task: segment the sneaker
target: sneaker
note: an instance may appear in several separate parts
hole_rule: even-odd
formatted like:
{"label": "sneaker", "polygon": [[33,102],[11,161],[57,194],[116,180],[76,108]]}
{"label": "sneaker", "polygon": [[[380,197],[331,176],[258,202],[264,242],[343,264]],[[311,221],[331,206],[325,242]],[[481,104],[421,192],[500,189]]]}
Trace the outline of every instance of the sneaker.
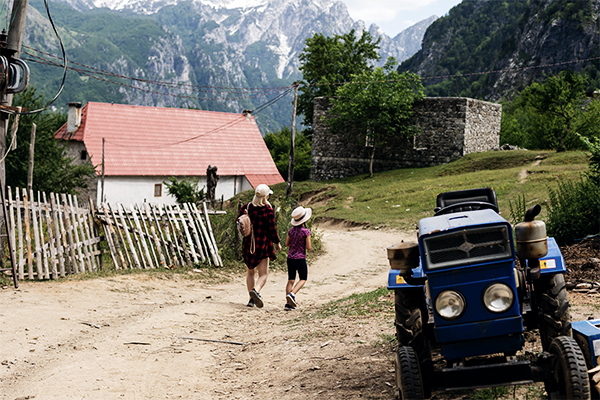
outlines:
{"label": "sneaker", "polygon": [[259,308],[262,308],[264,304],[259,293],[254,289],[252,289],[249,293],[250,296],[252,300],[254,300],[255,305]]}
{"label": "sneaker", "polygon": [[247,304],[247,307],[255,307],[255,303],[253,299],[251,298]]}
{"label": "sneaker", "polygon": [[284,310],[287,311],[291,311],[295,310],[295,307],[291,306],[290,305],[286,303],[284,306]]}
{"label": "sneaker", "polygon": [[294,308],[297,307],[297,303],[295,299],[295,295],[294,294],[290,292],[286,297],[287,304],[292,307]]}

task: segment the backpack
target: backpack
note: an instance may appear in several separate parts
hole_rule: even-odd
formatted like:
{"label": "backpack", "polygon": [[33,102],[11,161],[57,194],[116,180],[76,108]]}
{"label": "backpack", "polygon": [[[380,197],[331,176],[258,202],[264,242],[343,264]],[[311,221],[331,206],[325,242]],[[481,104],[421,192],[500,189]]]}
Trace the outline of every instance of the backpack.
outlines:
{"label": "backpack", "polygon": [[238,231],[243,237],[252,236],[251,241],[250,253],[254,255],[255,249],[255,244],[253,231],[253,227],[252,223],[248,214],[249,202],[246,206],[245,212],[236,219],[236,226]]}

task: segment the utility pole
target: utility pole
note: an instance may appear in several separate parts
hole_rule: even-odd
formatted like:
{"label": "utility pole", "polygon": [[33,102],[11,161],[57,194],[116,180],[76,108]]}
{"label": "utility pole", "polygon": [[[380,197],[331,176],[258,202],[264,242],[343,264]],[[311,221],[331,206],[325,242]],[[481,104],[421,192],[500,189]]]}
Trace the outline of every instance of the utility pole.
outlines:
{"label": "utility pole", "polygon": [[288,176],[286,195],[289,198],[291,195],[293,184],[294,171],[295,161],[295,125],[297,104],[298,84],[296,81],[293,85],[294,87],[294,92],[293,111],[291,129],[291,137],[289,157]]}
{"label": "utility pole", "polygon": [[104,192],[105,172],[105,139],[103,136],[102,141],[102,168],[101,185],[101,189],[100,200],[99,204],[100,204],[105,201],[104,200]]}
{"label": "utility pole", "polygon": [[[20,54],[29,0],[13,0],[13,3],[11,17],[11,22],[8,33],[7,46],[9,50],[15,51],[14,56],[12,57],[18,58]],[[8,126],[8,120],[9,114],[0,111],[0,157],[3,157],[6,152],[6,138]],[[0,161],[0,180],[5,183],[6,180],[5,160]],[[6,106],[12,106],[12,94],[8,94],[5,100],[1,101],[1,105]]]}
{"label": "utility pole", "polygon": [[36,124],[33,122],[30,139],[29,163],[28,172],[27,189],[27,193],[30,193],[32,189],[33,179],[34,160],[35,150],[35,142],[36,128]]}

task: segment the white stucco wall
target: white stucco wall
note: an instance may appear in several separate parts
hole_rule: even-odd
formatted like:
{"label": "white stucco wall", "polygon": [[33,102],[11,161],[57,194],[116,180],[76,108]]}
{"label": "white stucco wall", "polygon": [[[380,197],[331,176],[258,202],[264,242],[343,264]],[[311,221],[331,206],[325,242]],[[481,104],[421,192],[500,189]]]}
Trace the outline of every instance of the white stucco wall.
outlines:
{"label": "white stucco wall", "polygon": [[[113,203],[120,203],[128,207],[131,204],[147,202],[147,203],[172,205],[176,204],[174,197],[169,195],[166,187],[163,182],[168,181],[170,177],[161,177],[159,176],[151,177],[106,176],[104,180],[104,197],[103,202]],[[221,199],[221,195],[226,200],[243,191],[253,188],[244,176],[219,176],[215,194],[217,199]],[[101,179],[98,179],[97,192],[97,204],[101,203]],[[155,184],[161,184],[162,194],[160,197],[154,197]],[[206,176],[196,177],[200,183],[200,187],[206,189]],[[177,177],[177,179],[182,179],[182,177]]]}

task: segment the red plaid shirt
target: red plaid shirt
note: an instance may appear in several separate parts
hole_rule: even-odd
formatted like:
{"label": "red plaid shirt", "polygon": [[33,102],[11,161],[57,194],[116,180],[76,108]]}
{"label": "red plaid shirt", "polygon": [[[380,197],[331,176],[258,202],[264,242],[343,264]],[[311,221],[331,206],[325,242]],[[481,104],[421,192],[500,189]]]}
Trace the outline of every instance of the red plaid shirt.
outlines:
{"label": "red plaid shirt", "polygon": [[253,226],[253,230],[255,241],[255,250],[254,254],[250,254],[251,235],[243,238],[242,250],[244,260],[248,268],[253,269],[264,259],[268,257],[272,260],[276,259],[273,244],[277,244],[281,242],[278,236],[273,209],[268,205],[261,207],[256,207],[249,203],[239,209],[238,218],[248,208],[248,213]]}

